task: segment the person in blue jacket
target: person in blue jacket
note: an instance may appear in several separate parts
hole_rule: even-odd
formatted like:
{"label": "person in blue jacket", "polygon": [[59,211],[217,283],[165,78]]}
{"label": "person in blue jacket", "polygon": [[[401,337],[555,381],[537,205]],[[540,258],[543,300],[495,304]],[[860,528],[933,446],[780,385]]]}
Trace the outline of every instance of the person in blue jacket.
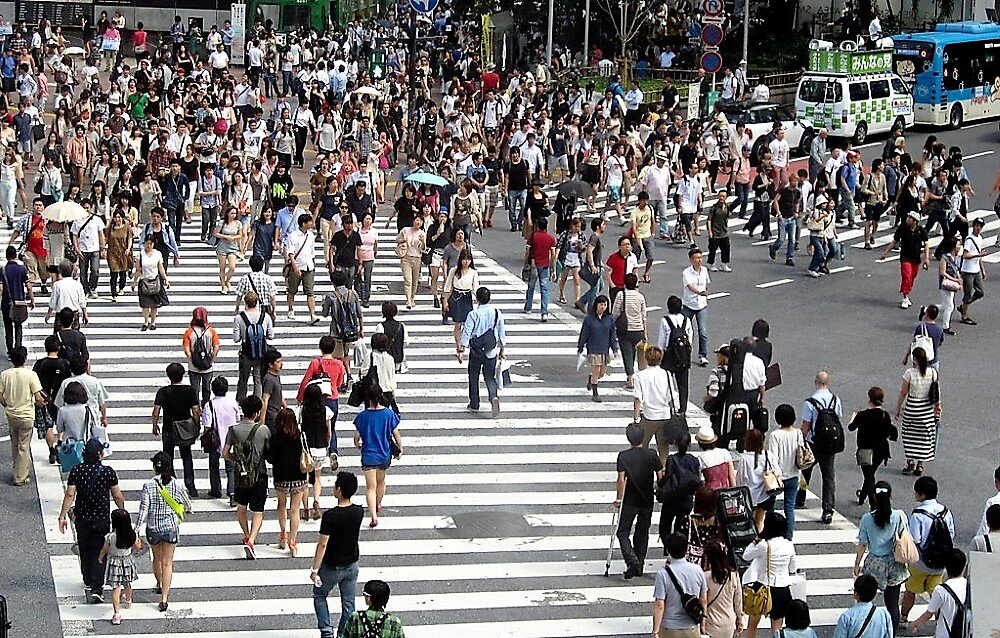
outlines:
{"label": "person in blue jacket", "polygon": [[590,312],[585,316],[578,341],[578,354],[582,355],[584,350],[587,349],[587,360],[590,370],[587,387],[592,393],[592,401],[601,402],[598,392],[598,383],[606,372],[610,359],[611,352],[617,355],[619,346],[614,318],[610,314],[608,297],[604,295],[599,295],[592,306]]}

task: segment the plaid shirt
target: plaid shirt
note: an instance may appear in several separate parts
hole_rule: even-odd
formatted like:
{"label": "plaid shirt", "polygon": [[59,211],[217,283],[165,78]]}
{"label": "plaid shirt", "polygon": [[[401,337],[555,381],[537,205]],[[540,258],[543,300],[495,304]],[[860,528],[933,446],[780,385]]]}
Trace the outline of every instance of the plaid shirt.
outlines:
{"label": "plaid shirt", "polygon": [[[176,529],[179,523],[177,516],[159,493],[160,481],[154,478],[148,481],[143,485],[136,527],[137,534],[142,534],[147,529],[162,531]],[[176,502],[183,504],[186,511],[191,511],[191,502],[185,489],[179,481],[173,480],[164,487]]]}
{"label": "plaid shirt", "polygon": [[248,292],[257,292],[261,305],[270,305],[271,298],[277,296],[276,286],[271,276],[263,272],[250,272],[242,277],[239,281],[236,287],[236,295],[238,299],[242,299]]}
{"label": "plaid shirt", "polygon": [[344,634],[345,638],[364,638],[366,635],[362,618],[366,614],[373,625],[384,613],[387,617],[379,638],[405,638],[402,622],[397,616],[383,612],[372,610],[365,611],[355,611],[349,618],[348,625]]}

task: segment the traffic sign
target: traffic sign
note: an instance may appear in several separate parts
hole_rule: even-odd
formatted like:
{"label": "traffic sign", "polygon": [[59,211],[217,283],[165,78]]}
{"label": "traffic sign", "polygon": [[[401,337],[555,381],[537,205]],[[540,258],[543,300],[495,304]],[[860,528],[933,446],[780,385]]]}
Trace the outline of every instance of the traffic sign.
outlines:
{"label": "traffic sign", "polygon": [[707,73],[718,73],[721,69],[723,60],[721,55],[716,51],[708,51],[701,56],[700,63],[700,67]]}
{"label": "traffic sign", "polygon": [[385,55],[384,51],[378,50],[373,50],[372,53],[369,66],[369,71],[372,77],[376,81],[380,81],[385,79],[387,74],[387,69]]}
{"label": "traffic sign", "polygon": [[412,9],[420,13],[429,13],[434,11],[437,7],[439,3],[439,0],[409,0],[409,4]]}
{"label": "traffic sign", "polygon": [[703,0],[702,5],[702,10],[704,14],[711,16],[716,16],[721,15],[724,9],[724,4],[723,0]]}
{"label": "traffic sign", "polygon": [[722,28],[715,24],[706,24],[703,28],[701,34],[701,39],[704,44],[709,47],[716,47],[721,43],[724,38],[724,33]]}

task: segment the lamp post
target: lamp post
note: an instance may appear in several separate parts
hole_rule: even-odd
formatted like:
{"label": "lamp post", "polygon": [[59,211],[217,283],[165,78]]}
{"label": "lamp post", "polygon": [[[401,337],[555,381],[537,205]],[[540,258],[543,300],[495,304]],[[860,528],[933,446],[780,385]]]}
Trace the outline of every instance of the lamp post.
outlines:
{"label": "lamp post", "polygon": [[551,67],[552,53],[552,47],[554,19],[554,0],[548,0],[548,19],[547,30],[546,53],[546,58],[545,62],[546,66]]}
{"label": "lamp post", "polygon": [[589,58],[589,46],[590,30],[589,26],[590,22],[591,0],[586,0],[584,12],[584,36],[583,59],[583,65],[585,68],[588,64]]}

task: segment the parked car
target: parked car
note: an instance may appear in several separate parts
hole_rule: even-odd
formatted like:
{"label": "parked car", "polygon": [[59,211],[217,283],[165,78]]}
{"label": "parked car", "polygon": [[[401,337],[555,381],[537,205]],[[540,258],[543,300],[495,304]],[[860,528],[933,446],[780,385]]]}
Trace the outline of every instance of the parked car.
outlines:
{"label": "parked car", "polygon": [[743,122],[754,146],[754,152],[758,154],[757,140],[772,132],[774,122],[781,122],[786,129],[786,139],[794,154],[808,155],[810,145],[815,133],[812,122],[803,118],[796,118],[785,106],[772,103],[758,103],[744,105],[738,104],[722,106],[722,111],[729,123],[730,134],[735,134],[737,123]]}

